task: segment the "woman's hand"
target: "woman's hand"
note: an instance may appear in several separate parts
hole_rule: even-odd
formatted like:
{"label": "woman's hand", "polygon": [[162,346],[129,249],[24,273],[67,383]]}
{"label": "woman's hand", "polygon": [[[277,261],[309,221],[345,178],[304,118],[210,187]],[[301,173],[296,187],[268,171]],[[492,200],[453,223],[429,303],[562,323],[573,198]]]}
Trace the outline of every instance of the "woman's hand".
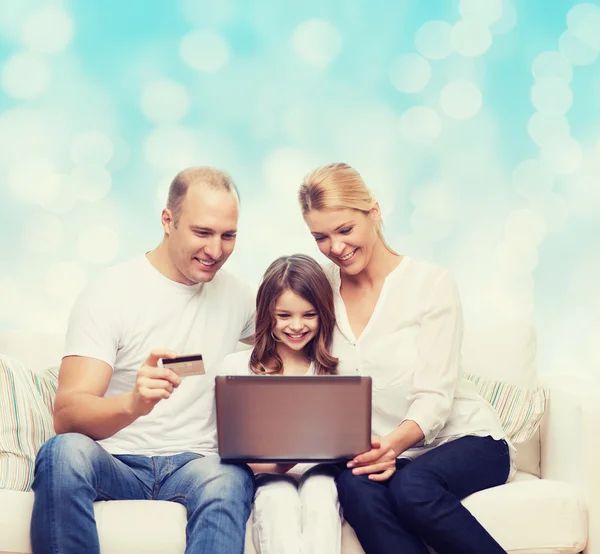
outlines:
{"label": "woman's hand", "polygon": [[353,475],[369,474],[369,479],[376,481],[384,481],[390,478],[396,470],[396,458],[403,452],[424,439],[424,434],[416,422],[409,420],[405,420],[391,433],[384,437],[372,437],[372,449],[357,456],[347,464],[347,468],[353,468]]}
{"label": "woman's hand", "polygon": [[347,468],[352,468],[353,475],[363,475],[368,474],[369,479],[375,481],[384,481],[390,478],[396,470],[396,461],[397,455],[388,439],[384,437],[373,437],[371,441],[372,449],[357,456],[347,464]]}

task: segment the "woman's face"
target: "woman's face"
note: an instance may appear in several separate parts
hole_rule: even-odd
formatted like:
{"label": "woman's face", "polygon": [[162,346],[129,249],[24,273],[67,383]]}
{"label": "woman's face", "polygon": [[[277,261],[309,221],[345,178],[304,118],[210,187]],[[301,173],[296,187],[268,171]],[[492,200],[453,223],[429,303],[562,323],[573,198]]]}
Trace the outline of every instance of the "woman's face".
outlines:
{"label": "woman's face", "polygon": [[319,329],[319,316],[313,305],[305,299],[288,289],[281,294],[276,301],[273,313],[274,323],[272,327],[272,332],[279,344],[289,348],[295,351],[301,351],[315,337]]}
{"label": "woman's face", "polygon": [[355,275],[359,273],[368,265],[375,243],[379,239],[377,233],[377,220],[380,212],[376,206],[368,214],[354,209],[312,210],[306,214],[304,218],[321,252],[349,275]]}

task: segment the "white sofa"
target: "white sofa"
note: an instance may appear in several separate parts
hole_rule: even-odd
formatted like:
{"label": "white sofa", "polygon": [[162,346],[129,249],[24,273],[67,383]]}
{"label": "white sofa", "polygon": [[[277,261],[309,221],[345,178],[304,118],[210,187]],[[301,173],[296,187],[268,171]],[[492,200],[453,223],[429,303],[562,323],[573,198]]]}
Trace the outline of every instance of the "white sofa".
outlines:
{"label": "white sofa", "polygon": [[[518,446],[517,477],[508,484],[472,495],[464,500],[464,504],[484,525],[509,553],[530,554],[564,554],[573,553],[600,554],[600,392],[593,387],[550,375],[539,375],[539,383],[551,390],[549,405],[540,430],[528,443]],[[178,504],[154,501],[116,501],[95,503],[102,554],[180,554],[184,553],[186,515],[183,507]],[[465,336],[463,362],[466,371],[528,387],[536,386],[538,379],[535,367],[536,343],[534,330],[526,324],[503,324],[468,330]],[[0,490],[0,553],[30,553],[29,528],[34,493]],[[16,357],[38,371],[60,362],[62,337],[22,333],[0,332],[0,353]],[[343,554],[359,554],[363,552],[351,528],[343,524]],[[248,525],[246,554],[255,554]]]}

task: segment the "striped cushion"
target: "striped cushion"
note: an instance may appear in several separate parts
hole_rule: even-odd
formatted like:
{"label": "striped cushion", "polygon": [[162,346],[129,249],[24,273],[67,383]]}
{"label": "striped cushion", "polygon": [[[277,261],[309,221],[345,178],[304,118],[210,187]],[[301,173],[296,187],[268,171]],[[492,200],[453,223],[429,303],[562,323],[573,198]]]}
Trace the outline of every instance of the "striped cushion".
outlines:
{"label": "striped cushion", "polygon": [[55,396],[57,392],[59,366],[46,369],[41,375],[34,373],[33,377],[34,379],[34,383],[43,400],[44,404],[51,413],[53,412]]}
{"label": "striped cushion", "polygon": [[471,374],[464,374],[465,378],[475,383],[479,394],[496,409],[500,417],[506,435],[513,444],[517,444],[525,442],[532,437],[539,425],[544,413],[548,396],[548,391],[542,388],[534,389],[525,388],[499,381],[495,381],[479,376]]}
{"label": "striped cushion", "polygon": [[44,442],[55,434],[52,419],[51,411],[57,384],[57,368],[52,368],[39,376],[15,359],[0,355],[0,488],[27,492],[31,487],[36,453]]}

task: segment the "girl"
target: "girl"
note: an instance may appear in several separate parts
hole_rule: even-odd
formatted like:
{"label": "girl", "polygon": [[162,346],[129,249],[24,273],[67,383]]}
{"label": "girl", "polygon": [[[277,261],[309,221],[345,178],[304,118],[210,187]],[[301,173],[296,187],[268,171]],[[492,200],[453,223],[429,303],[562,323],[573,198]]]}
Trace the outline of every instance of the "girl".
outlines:
{"label": "girl", "polygon": [[336,320],[332,353],[339,357],[339,373],[371,375],[373,382],[372,449],[341,467],[336,482],[345,519],[353,526],[366,554],[427,554],[426,542],[439,554],[506,554],[459,500],[477,491],[503,484],[509,476],[514,449],[508,446],[497,414],[460,375],[462,319],[459,295],[448,271],[395,253],[382,236],[380,208],[357,171],[342,162],[319,168],[307,175],[298,193],[304,220],[323,254],[334,263],[326,268],[334,293]]}
{"label": "girl", "polygon": [[[277,259],[269,266],[258,289],[255,344],[254,349],[234,353],[225,358],[220,373],[225,374],[290,375],[329,375],[337,373],[337,359],[329,354],[335,322],[332,291],[326,276],[317,262],[308,256],[298,254]],[[262,554],[339,554],[341,547],[341,520],[335,482],[326,465],[314,466],[307,464],[249,464],[257,476],[253,516],[253,538],[256,550]]]}

